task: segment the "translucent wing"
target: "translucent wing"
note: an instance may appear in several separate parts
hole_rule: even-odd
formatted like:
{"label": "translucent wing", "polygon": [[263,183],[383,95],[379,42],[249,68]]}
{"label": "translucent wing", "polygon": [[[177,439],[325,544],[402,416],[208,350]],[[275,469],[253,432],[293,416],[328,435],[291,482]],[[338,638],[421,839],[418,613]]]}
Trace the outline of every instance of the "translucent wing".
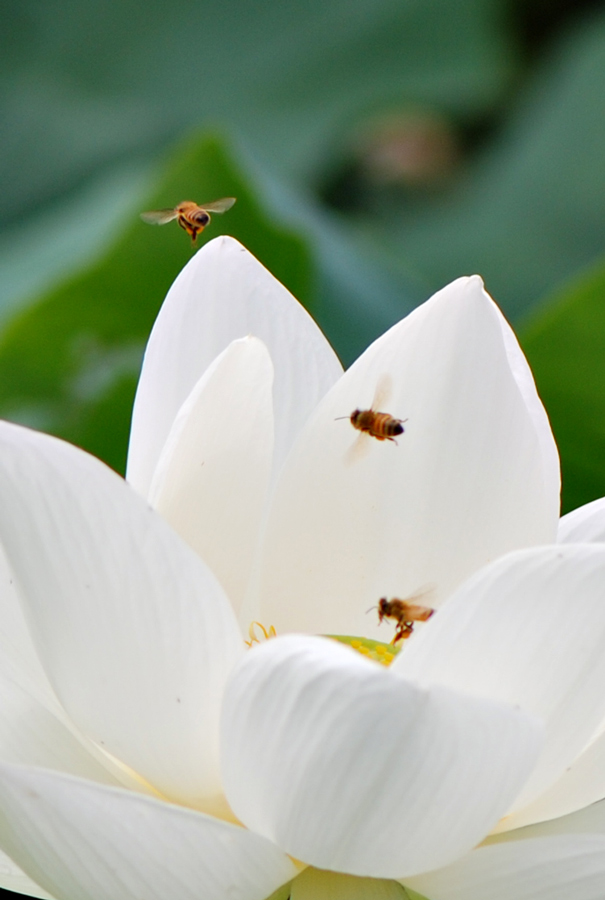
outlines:
{"label": "translucent wing", "polygon": [[385,373],[379,377],[376,387],[374,397],[370,408],[374,411],[385,411],[385,406],[387,406],[393,389],[392,378],[389,374]]}
{"label": "translucent wing", "polygon": [[232,207],[236,203],[236,198],[232,197],[227,197],[208,203],[203,203],[199,205],[206,211],[214,213],[223,213]]}
{"label": "translucent wing", "polygon": [[367,433],[360,433],[354,442],[345,453],[344,458],[344,462],[346,466],[351,466],[365,457],[371,448],[371,443],[372,439]]}
{"label": "translucent wing", "polygon": [[174,209],[163,209],[159,210],[149,211],[140,214],[140,218],[146,223],[160,225],[165,224],[177,218],[178,212]]}

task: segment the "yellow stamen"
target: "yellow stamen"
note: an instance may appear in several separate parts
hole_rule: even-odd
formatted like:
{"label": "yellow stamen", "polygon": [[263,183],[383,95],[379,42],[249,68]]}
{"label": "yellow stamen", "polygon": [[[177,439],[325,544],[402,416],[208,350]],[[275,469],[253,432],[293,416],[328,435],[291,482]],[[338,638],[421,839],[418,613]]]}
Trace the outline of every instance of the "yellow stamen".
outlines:
{"label": "yellow stamen", "polygon": [[[259,621],[254,621],[250,623],[249,632],[250,641],[245,641],[245,643],[248,647],[252,647],[253,644],[262,642],[260,640],[268,640],[276,636],[276,630],[274,626],[270,626],[267,630]],[[262,633],[260,637],[256,634],[256,628],[259,628]]]}

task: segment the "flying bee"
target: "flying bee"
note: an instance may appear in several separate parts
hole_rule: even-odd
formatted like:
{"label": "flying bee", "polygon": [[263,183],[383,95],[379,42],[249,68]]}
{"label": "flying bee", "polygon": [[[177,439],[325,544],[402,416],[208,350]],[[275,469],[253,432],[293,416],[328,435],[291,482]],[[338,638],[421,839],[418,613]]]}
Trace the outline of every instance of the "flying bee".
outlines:
{"label": "flying bee", "polygon": [[338,418],[348,418],[355,429],[361,432],[357,440],[349,450],[346,456],[347,463],[353,462],[366,453],[370,445],[366,439],[367,435],[379,441],[389,440],[397,445],[396,436],[404,432],[403,424],[407,419],[402,420],[394,417],[389,413],[378,411],[379,407],[387,403],[392,389],[392,383],[389,375],[383,375],[378,382],[372,403],[369,409],[364,410],[357,408],[348,416]]}
{"label": "flying bee", "polygon": [[192,201],[183,201],[172,209],[163,209],[145,212],[140,214],[142,220],[149,224],[162,225],[176,219],[178,223],[192,238],[192,244],[195,244],[198,235],[210,224],[211,217],[209,213],[223,213],[232,207],[237,199],[229,196],[203,205],[199,205]]}
{"label": "flying bee", "polygon": [[432,608],[418,604],[414,601],[423,598],[425,591],[404,600],[396,598],[389,600],[385,597],[381,598],[377,605],[379,624],[385,619],[394,619],[397,623],[396,633],[391,643],[396,644],[401,640],[409,638],[413,632],[414,622],[421,621],[427,621],[436,611]]}

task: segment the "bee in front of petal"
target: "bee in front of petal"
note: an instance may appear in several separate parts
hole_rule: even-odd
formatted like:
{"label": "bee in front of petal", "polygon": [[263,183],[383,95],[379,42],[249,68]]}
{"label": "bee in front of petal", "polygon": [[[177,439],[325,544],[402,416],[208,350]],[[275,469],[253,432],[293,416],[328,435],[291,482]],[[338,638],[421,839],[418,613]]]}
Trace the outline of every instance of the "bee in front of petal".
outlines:
{"label": "bee in front of petal", "polygon": [[377,606],[379,623],[382,623],[384,619],[393,619],[397,624],[396,633],[391,643],[395,644],[402,640],[409,638],[413,632],[414,622],[425,622],[435,613],[434,609],[414,602],[423,597],[425,592],[421,592],[404,600],[396,598],[389,600],[385,597],[380,599]]}
{"label": "bee in front of petal", "polygon": [[392,383],[389,375],[383,375],[378,382],[372,403],[369,409],[356,408],[349,416],[337,417],[341,419],[348,418],[355,429],[361,432],[358,439],[348,452],[345,460],[350,463],[355,461],[367,453],[370,444],[366,437],[371,437],[379,441],[387,440],[397,444],[396,437],[404,432],[403,424],[408,419],[399,419],[386,412],[379,411],[379,407],[387,403],[392,390]]}

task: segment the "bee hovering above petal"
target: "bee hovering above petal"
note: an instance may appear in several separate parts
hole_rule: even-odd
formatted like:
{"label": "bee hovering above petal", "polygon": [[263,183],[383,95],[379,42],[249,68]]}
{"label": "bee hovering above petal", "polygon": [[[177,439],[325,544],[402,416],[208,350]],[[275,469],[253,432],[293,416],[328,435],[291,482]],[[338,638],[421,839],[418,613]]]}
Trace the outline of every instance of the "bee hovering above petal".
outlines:
{"label": "bee hovering above petal", "polygon": [[200,205],[192,201],[183,201],[172,209],[163,209],[144,212],[140,214],[141,219],[149,224],[162,225],[176,219],[178,223],[192,238],[192,244],[195,244],[197,237],[211,222],[210,212],[221,214],[231,208],[236,203],[236,198],[228,197]]}
{"label": "bee hovering above petal", "polygon": [[370,443],[367,438],[372,437],[379,441],[389,440],[397,444],[395,436],[404,433],[403,423],[408,419],[403,420],[394,417],[389,413],[378,411],[380,406],[386,405],[392,391],[392,381],[390,375],[384,374],[378,381],[372,403],[369,409],[364,410],[357,408],[348,416],[344,416],[339,418],[348,418],[355,429],[361,432],[357,440],[347,452],[345,459],[347,464],[351,464],[366,455],[370,447]]}
{"label": "bee hovering above petal", "polygon": [[389,600],[385,597],[381,598],[377,605],[379,624],[386,619],[393,619],[397,624],[396,632],[391,644],[395,644],[410,637],[413,632],[414,622],[425,622],[435,613],[434,609],[420,604],[416,601],[424,598],[428,594],[433,592],[429,589],[425,589],[405,599],[393,598]]}

